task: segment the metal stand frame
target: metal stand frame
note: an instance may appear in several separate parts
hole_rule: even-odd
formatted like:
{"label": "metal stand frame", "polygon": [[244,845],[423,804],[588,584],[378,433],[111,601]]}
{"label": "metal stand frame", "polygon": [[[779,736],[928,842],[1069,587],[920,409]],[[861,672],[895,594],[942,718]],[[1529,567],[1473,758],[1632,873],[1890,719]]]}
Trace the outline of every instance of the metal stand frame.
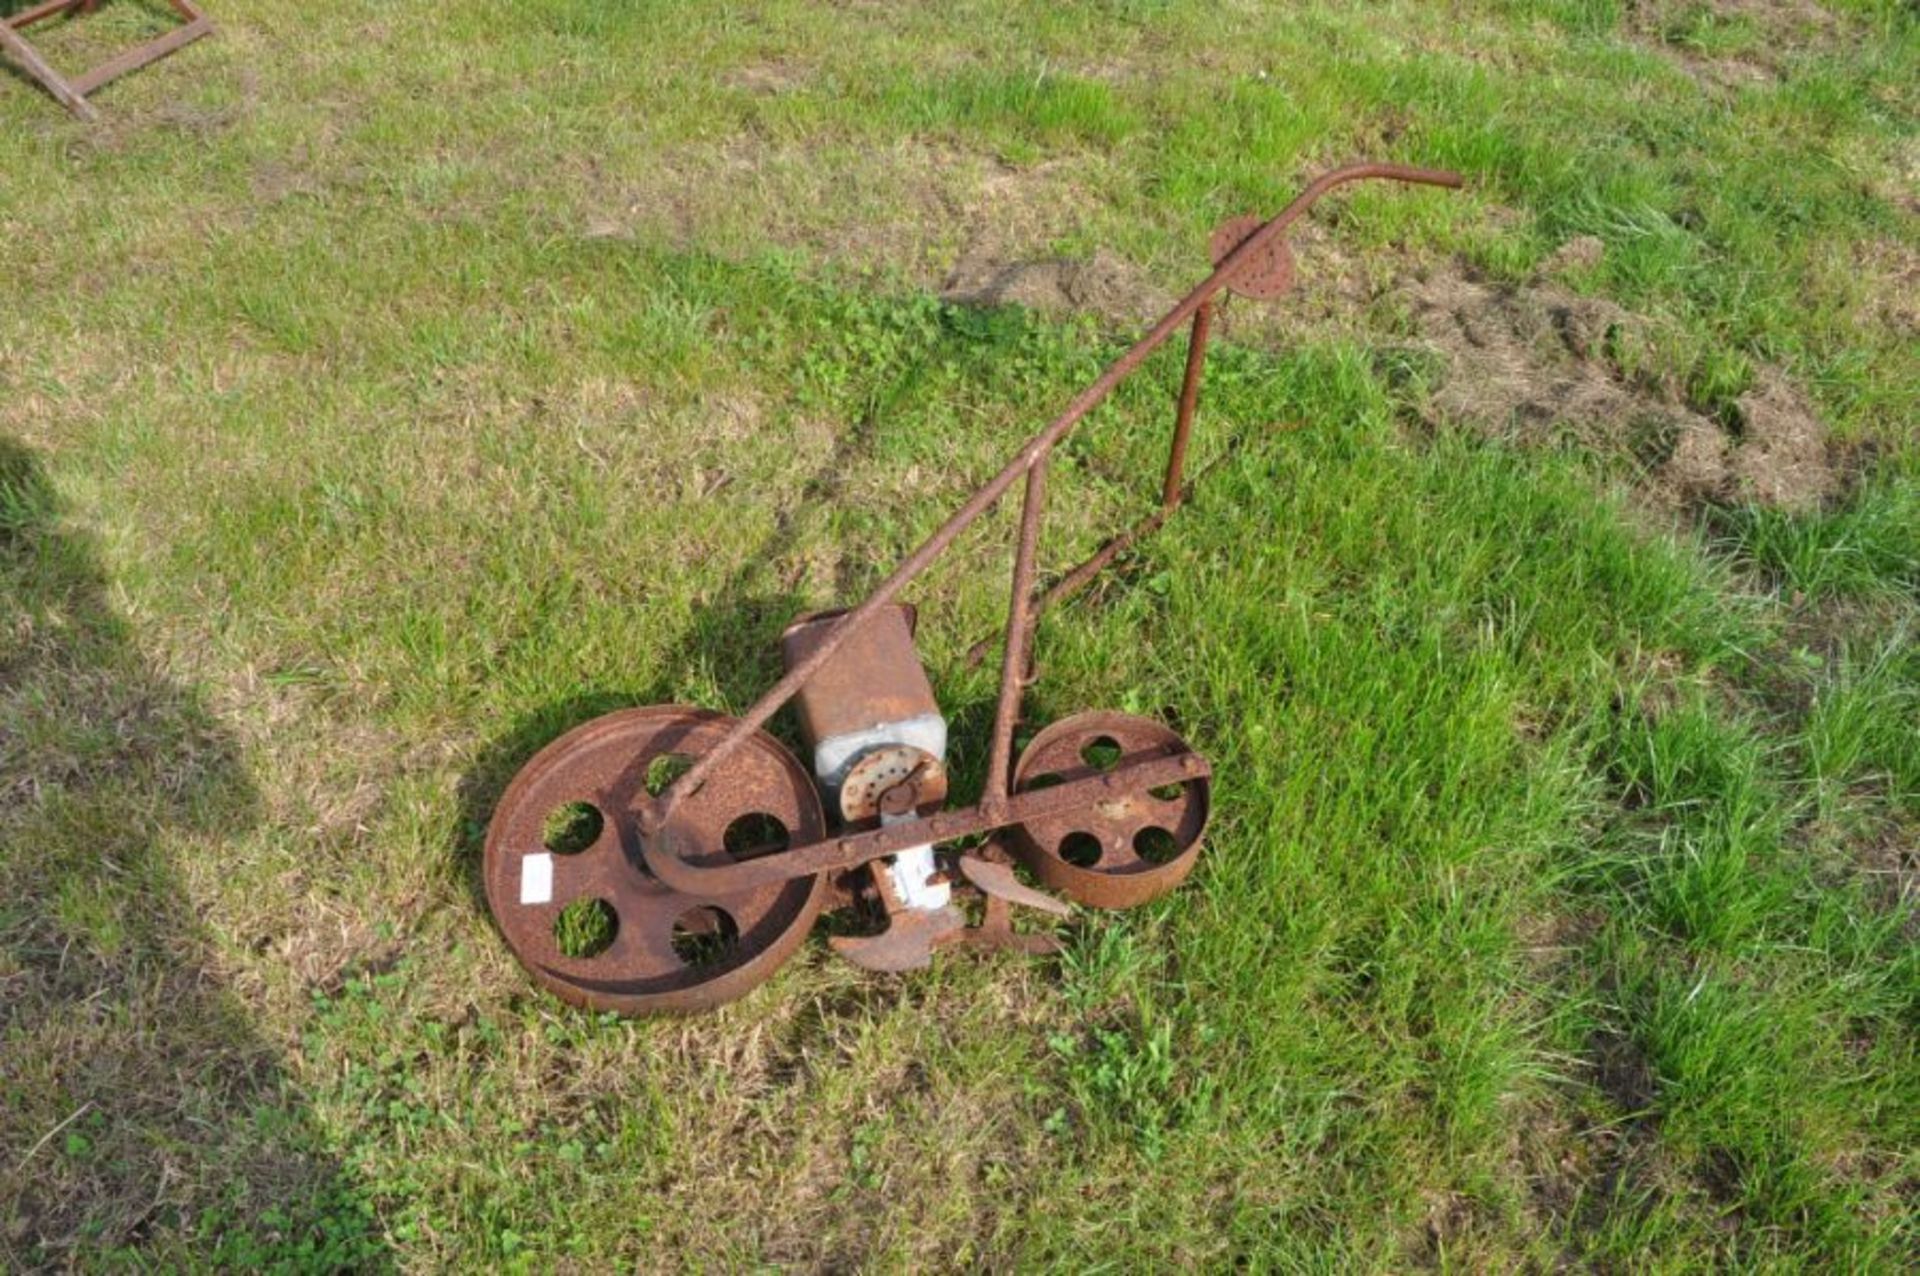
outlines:
{"label": "metal stand frame", "polygon": [[21,33],[30,26],[55,17],[96,11],[100,0],[48,0],[0,20],[0,46],[57,100],[84,121],[95,122],[99,114],[86,97],[110,81],[157,60],[214,31],[214,25],[191,0],[167,0],[184,21],[182,26],[125,52],[77,76],[65,77],[47,61]]}
{"label": "metal stand frame", "polygon": [[[1207,777],[1206,761],[1190,752],[1126,761],[1111,770],[1042,789],[1010,793],[1012,740],[1026,683],[1027,653],[1039,613],[1084,585],[1133,542],[1157,528],[1182,502],[1184,465],[1216,295],[1230,286],[1254,296],[1286,287],[1292,260],[1284,254],[1284,233],[1324,193],[1344,183],[1371,178],[1457,188],[1462,180],[1454,173],[1387,164],[1357,164],[1324,173],[1272,220],[1247,219],[1247,232],[1216,244],[1216,269],[1021,449],[1019,453],[886,578],[866,601],[842,615],[823,641],[734,722],[724,737],[638,813],[646,867],[661,883],[694,896],[713,896],[859,865],[916,845],[938,843],[1079,809],[1103,798]],[[1004,636],[1001,676],[984,791],[978,804],[798,846],[783,854],[723,865],[695,865],[673,846],[670,821],[675,803],[701,786],[831,659],[836,652],[1009,490],[1024,478],[1025,494]],[[1046,471],[1053,449],[1070,430],[1190,319],[1189,349],[1159,508],[1140,525],[1116,538],[1045,592],[1035,593],[1036,553],[1043,513]]]}
{"label": "metal stand frame", "polygon": [[[1071,902],[1098,909],[1136,907],[1176,887],[1193,869],[1202,846],[1212,790],[1210,764],[1167,725],[1134,714],[1092,711],[1051,722],[1013,757],[1037,619],[1175,513],[1187,496],[1186,461],[1216,300],[1223,289],[1256,301],[1282,296],[1294,278],[1285,232],[1328,189],[1367,177],[1456,187],[1456,174],[1370,163],[1325,173],[1271,221],[1248,215],[1221,225],[1208,245],[1215,271],[1113,364],[852,610],[802,618],[781,641],[787,674],[739,718],[684,705],[656,705],[615,711],[573,728],[523,767],[497,805],[487,836],[484,871],[488,904],[509,945],[537,982],[573,1004],[631,1014],[705,1009],[742,995],[792,955],[827,902],[877,902],[887,915],[880,933],[832,936],[833,949],[865,970],[900,971],[925,966],[940,946],[959,944],[1041,953],[1059,951],[1054,936],[1013,929],[1012,904],[1064,915]],[[1018,483],[1025,493],[1014,550],[996,708],[982,793],[974,805],[948,810],[944,759],[904,741],[867,750],[834,788],[840,819],[828,821],[817,778],[761,727],[789,700],[797,700],[803,735],[817,741],[937,711],[898,593]],[[1191,323],[1171,444],[1154,511],[1045,590],[1037,588],[1048,470],[1055,446],[1118,385]],[[596,953],[567,952],[558,938],[565,911],[589,899],[610,910],[611,934]],[[602,815],[587,846],[562,849],[547,831],[553,812],[577,801]],[[735,843],[742,820],[774,820],[786,834],[764,846]],[[924,887],[969,886],[983,897],[977,925],[944,893],[922,893]],[[708,968],[683,945],[721,940],[729,956]],[[663,789],[647,781],[663,758],[690,765]],[[1016,862],[1036,877],[1043,890],[1019,879]],[[876,862],[911,850],[912,861]],[[978,847],[953,844],[985,834]]]}

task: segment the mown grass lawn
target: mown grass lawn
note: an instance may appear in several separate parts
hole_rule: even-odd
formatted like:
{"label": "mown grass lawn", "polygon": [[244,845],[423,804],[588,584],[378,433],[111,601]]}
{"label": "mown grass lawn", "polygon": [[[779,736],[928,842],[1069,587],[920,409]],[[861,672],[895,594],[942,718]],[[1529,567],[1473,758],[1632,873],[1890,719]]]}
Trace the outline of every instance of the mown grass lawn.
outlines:
{"label": "mown grass lawn", "polygon": [[[225,0],[220,35],[101,93],[102,125],[78,126],[16,75],[0,83],[0,1265],[44,1266],[1154,1268],[1910,1267],[1916,1261],[1920,613],[1920,24],[1895,2],[1538,0],[1458,4],[730,5]],[[1465,193],[1365,190],[1333,200],[1301,237],[1302,293],[1273,317],[1236,302],[1202,402],[1199,499],[1105,586],[1042,626],[1035,723],[1096,706],[1166,715],[1218,768],[1210,848],[1189,886],[1143,911],[1071,921],[1060,960],[955,956],[908,978],[863,975],[813,940],[769,985],[711,1017],[638,1023],[576,1012],[535,991],[495,934],[476,885],[480,836],[505,780],[547,739],[607,708],[672,699],[738,710],[778,673],[777,633],[798,611],[855,599],[1127,342],[1131,311],[1202,276],[1206,233],[1229,214],[1276,209],[1312,172],[1356,156],[1460,168]],[[1056,467],[1047,564],[1066,566],[1149,500],[1179,358],[1166,354],[1091,420]],[[955,727],[962,788],[978,784],[995,676],[959,658],[999,617],[1010,524],[1005,511],[917,586],[925,656]],[[976,308],[940,297],[954,270],[1095,253],[1130,281],[1098,314]],[[126,0],[43,39],[68,66],[159,21]]]}

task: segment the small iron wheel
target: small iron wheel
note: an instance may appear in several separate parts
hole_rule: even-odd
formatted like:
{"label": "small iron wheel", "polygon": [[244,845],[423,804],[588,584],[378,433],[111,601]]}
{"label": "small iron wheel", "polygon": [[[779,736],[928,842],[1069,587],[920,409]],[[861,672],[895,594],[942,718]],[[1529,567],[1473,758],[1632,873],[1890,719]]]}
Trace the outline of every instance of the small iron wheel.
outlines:
{"label": "small iron wheel", "polygon": [[[695,897],[669,889],[645,870],[637,815],[668,780],[717,743],[736,719],[701,709],[668,705],[623,710],[586,722],[545,747],[514,777],[495,811],[485,845],[483,872],[489,906],[511,950],[540,984],[573,1005],[628,1014],[697,1011],[735,999],[769,977],[805,938],[826,896],[822,877],[804,877],[727,895]],[[677,845],[700,848],[699,862],[725,863],[816,841],[825,834],[825,819],[811,777],[779,742],[762,732],[754,734],[701,789],[677,798],[667,826]]]}
{"label": "small iron wheel", "polygon": [[[1142,904],[1172,889],[1187,877],[1196,862],[1209,812],[1209,780],[1200,777],[1180,784],[1098,800],[1083,809],[1015,826],[1008,841],[1016,856],[1047,885],[1092,908],[1123,908]],[[1124,763],[1187,753],[1191,750],[1176,732],[1154,720],[1117,712],[1089,712],[1067,718],[1042,730],[1021,755],[1013,777],[1016,792],[1087,778]]]}

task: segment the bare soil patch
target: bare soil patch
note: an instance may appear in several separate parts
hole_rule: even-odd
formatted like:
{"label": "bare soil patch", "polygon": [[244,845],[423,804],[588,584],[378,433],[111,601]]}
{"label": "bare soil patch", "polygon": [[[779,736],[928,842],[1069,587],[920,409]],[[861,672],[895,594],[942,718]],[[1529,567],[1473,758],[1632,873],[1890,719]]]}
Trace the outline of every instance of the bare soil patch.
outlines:
{"label": "bare soil patch", "polygon": [[[1519,446],[1571,445],[1633,461],[1644,475],[1640,489],[1656,504],[1675,508],[1704,503],[1754,503],[1796,512],[1816,508],[1842,490],[1841,454],[1806,394],[1778,369],[1765,367],[1729,410],[1717,416],[1687,402],[1658,355],[1653,323],[1604,298],[1575,293],[1558,276],[1598,266],[1605,247],[1596,237],[1575,237],[1549,256],[1535,278],[1517,286],[1483,279],[1455,263],[1428,267],[1393,282],[1383,277],[1383,267],[1342,250],[1326,230],[1308,223],[1296,237],[1296,250],[1312,257],[1318,269],[1276,307],[1228,307],[1230,338],[1261,340],[1301,329],[1352,324],[1381,299],[1410,318],[1423,350],[1440,356],[1446,373],[1425,408],[1430,420],[1457,423]],[[1007,260],[981,250],[964,253],[941,290],[944,299],[961,304],[1024,306],[1048,314],[1088,313],[1121,327],[1143,327],[1163,314],[1174,299],[1138,266],[1104,249],[1085,259]]]}
{"label": "bare soil patch", "polygon": [[1653,10],[1703,7],[1723,17],[1739,17],[1751,19],[1770,32],[1831,32],[1836,25],[1836,17],[1814,0],[1712,0],[1703,6],[1699,0],[1688,0],[1686,4],[1656,3],[1642,6]]}
{"label": "bare soil patch", "polygon": [[[1908,340],[1920,338],[1920,248],[1890,237],[1882,237],[1857,243],[1854,252],[1855,268],[1865,285],[1866,303],[1874,316]],[[1910,211],[1920,214],[1920,199],[1915,199]]]}
{"label": "bare soil patch", "polygon": [[[1575,237],[1546,259],[1538,276],[1519,287],[1483,280],[1456,265],[1419,263],[1391,253],[1357,254],[1342,247],[1338,234],[1310,219],[1292,237],[1302,267],[1299,286],[1278,306],[1228,306],[1222,335],[1262,343],[1335,327],[1367,326],[1368,310],[1383,302],[1409,315],[1422,344],[1442,357],[1448,370],[1428,412],[1524,445],[1568,442],[1632,460],[1647,476],[1642,488],[1662,506],[1749,501],[1789,510],[1812,509],[1839,492],[1838,454],[1807,397],[1779,370],[1764,369],[1747,395],[1711,414],[1687,402],[1658,362],[1651,323],[1604,299],[1575,293],[1560,280],[1598,266],[1605,247],[1596,237]],[[859,199],[847,199],[844,175],[801,148],[774,150],[749,142],[687,169],[663,159],[644,186],[608,190],[596,172],[585,235],[599,239],[651,233],[681,243],[772,243],[807,248],[860,268],[892,270],[937,286],[945,299],[961,304],[1020,305],[1051,315],[1090,314],[1120,330],[1136,331],[1162,315],[1174,299],[1147,268],[1105,248],[1083,258],[1035,254],[1035,249],[1085,226],[1082,172],[1067,160],[1024,166],[918,146],[903,147],[863,171],[874,183]]]}
{"label": "bare soil patch", "polygon": [[1114,322],[1150,324],[1171,308],[1174,298],[1157,286],[1133,263],[1107,249],[1099,249],[1089,258],[1081,260],[1063,258],[1007,262],[984,255],[964,255],[949,276],[942,291],[943,300],[973,305],[1020,305],[1048,314],[1089,313]]}
{"label": "bare soil patch", "polygon": [[[1022,166],[944,147],[909,142],[881,151],[772,143],[744,137],[719,148],[691,147],[654,156],[643,169],[616,172],[591,162],[580,176],[582,217],[574,232],[591,239],[659,238],[679,247],[739,255],[769,246],[800,250],[853,268],[893,273],[933,289],[965,272],[977,282],[997,268],[1032,262],[1044,246],[1086,228],[1098,209],[1085,193],[1103,159],[1078,157]],[[1083,295],[1110,297],[1096,272],[1074,282]]]}
{"label": "bare soil patch", "polygon": [[[1440,355],[1447,366],[1445,379],[1429,401],[1427,413],[1524,446],[1571,442],[1599,453],[1629,456],[1644,469],[1647,492],[1662,503],[1752,502],[1794,511],[1813,509],[1839,491],[1838,453],[1807,396],[1777,369],[1764,369],[1724,423],[1684,402],[1657,364],[1648,322],[1607,300],[1578,294],[1546,276],[1515,286],[1480,279],[1454,266],[1409,281],[1397,291],[1425,348]],[[1594,247],[1574,240],[1552,260],[1584,263],[1594,257]]]}
{"label": "bare soil patch", "polygon": [[761,96],[774,96],[804,87],[813,76],[813,68],[803,64],[777,59],[750,63],[735,68],[722,78],[726,86]]}
{"label": "bare soil patch", "polygon": [[[1627,22],[1628,30],[1642,42],[1658,46],[1674,57],[1682,69],[1703,85],[1728,91],[1770,85],[1784,79],[1786,62],[1797,53],[1821,47],[1839,36],[1840,19],[1812,0],[1633,0]],[[1717,51],[1718,45],[1735,45],[1735,50]]]}

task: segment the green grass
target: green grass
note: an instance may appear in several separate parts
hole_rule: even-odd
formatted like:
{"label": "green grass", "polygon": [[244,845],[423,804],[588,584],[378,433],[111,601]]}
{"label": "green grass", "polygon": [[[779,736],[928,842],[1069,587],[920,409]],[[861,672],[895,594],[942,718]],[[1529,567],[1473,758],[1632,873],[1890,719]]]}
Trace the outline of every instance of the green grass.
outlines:
{"label": "green grass", "polygon": [[[1910,301],[1920,37],[1908,7],[1573,3],[850,7],[485,4],[304,6],[260,0],[217,12],[222,34],[101,93],[99,128],[79,127],[16,77],[0,90],[0,805],[0,1264],[44,1266],[1154,1268],[1910,1268],[1920,1119],[1913,878],[1920,839],[1920,416]],[[1650,510],[1614,457],[1509,447],[1423,417],[1439,364],[1387,303],[1277,331],[1236,322],[1211,365],[1196,444],[1198,499],[1118,573],[1042,626],[1034,722],[1111,706],[1172,721],[1217,767],[1209,847],[1188,886],[1141,911],[1072,920],[1058,961],[953,955],[908,978],[863,975],[814,939],[762,990],[711,1017],[636,1023],[572,1011],[535,990],[493,931],[476,879],[483,828],[506,781],[544,742],[603,710],[672,699],[738,711],[778,674],[777,634],[799,611],[855,600],[1125,344],[1102,324],[944,305],[936,291],[963,250],[1032,258],[1110,246],[1171,292],[1201,275],[1206,232],[1225,215],[1277,206],[1316,168],[1362,155],[1463,168],[1464,193],[1356,190],[1316,217],[1318,243],[1394,272],[1455,262],[1517,285],[1576,234],[1606,248],[1574,281],[1647,319],[1644,373],[1723,421],[1768,368],[1809,392],[1850,482],[1811,513],[1738,505]],[[1163,355],[1084,425],[1055,464],[1046,564],[1068,564],[1151,499],[1179,358]],[[1000,511],[912,590],[963,796],[978,786],[996,681],[960,656],[999,621],[1011,515]],[[63,66],[159,24],[124,2],[45,36]],[[576,916],[564,943],[604,943],[606,917]]]}

